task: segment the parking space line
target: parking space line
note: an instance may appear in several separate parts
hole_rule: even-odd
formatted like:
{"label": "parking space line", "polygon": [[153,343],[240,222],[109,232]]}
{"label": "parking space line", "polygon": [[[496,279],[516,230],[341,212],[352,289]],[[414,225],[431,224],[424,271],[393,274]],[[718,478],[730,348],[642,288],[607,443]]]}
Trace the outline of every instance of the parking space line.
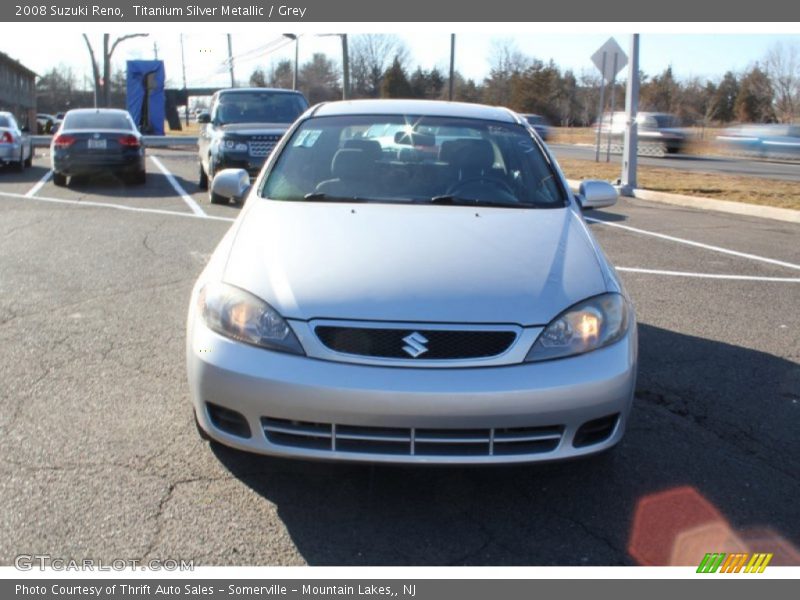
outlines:
{"label": "parking space line", "polygon": [[689,272],[623,267],[616,266],[616,271],[624,272],[683,277],[730,280],[777,282],[800,283],[800,278],[790,278],[759,276],[716,274]]}
{"label": "parking space line", "polygon": [[234,218],[223,217],[201,214],[173,211],[160,209],[142,208],[128,206],[115,204],[81,200],[69,200],[65,199],[36,196],[28,196],[21,194],[0,191],[0,197],[5,197],[21,199],[30,199],[44,202],[82,206],[93,207],[111,208],[126,211],[167,215],[207,220],[212,220],[230,222],[234,222]]}
{"label": "parking space line", "polygon": [[163,164],[156,156],[150,155],[149,157],[167,179],[176,192],[189,207],[195,215],[201,216],[205,216],[206,214],[190,195],[183,189],[174,176]]}
{"label": "parking space line", "polygon": [[734,250],[676,237],[651,231],[589,217],[585,217],[586,221],[596,223],[662,239],[729,255],[797,270],[800,270],[800,264],[791,263],[757,255],[740,252]]}
{"label": "parking space line", "polygon": [[41,190],[42,187],[49,181],[53,174],[53,170],[49,170],[25,195],[27,197],[32,197]]}

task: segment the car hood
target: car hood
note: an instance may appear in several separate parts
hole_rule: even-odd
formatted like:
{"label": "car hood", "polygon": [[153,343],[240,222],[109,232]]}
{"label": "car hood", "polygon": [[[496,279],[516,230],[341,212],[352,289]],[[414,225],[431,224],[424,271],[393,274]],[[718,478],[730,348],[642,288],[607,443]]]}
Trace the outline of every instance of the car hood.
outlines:
{"label": "car hood", "polygon": [[283,134],[288,128],[290,124],[284,123],[239,123],[235,124],[229,124],[220,126],[220,130],[225,133],[232,133],[249,136],[272,134]]}
{"label": "car hood", "polygon": [[261,297],[287,318],[306,320],[317,318],[420,322],[545,324],[576,301],[607,291],[591,239],[579,216],[569,209],[514,209],[437,206],[269,201],[252,197],[241,222],[226,265],[223,280]]}

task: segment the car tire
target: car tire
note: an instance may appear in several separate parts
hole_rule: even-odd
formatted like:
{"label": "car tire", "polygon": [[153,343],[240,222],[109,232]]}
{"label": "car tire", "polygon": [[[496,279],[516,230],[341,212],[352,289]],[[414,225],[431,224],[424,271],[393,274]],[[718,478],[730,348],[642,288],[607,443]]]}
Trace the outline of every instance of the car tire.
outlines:
{"label": "car tire", "polygon": [[228,204],[229,202],[228,198],[212,192],[209,192],[209,199],[211,204]]}
{"label": "car tire", "polygon": [[26,162],[24,158],[24,148],[22,148],[20,153],[20,157],[18,161],[14,163],[14,167],[15,171],[19,172],[23,172],[26,165]]}
{"label": "car tire", "polygon": [[32,167],[33,155],[33,149],[31,146],[30,151],[28,158],[25,160],[24,165],[27,169],[28,168]]}
{"label": "car tire", "polygon": [[67,179],[66,175],[62,174],[63,173],[54,172],[52,177],[54,185],[58,187],[65,187],[67,183]]}
{"label": "car tire", "polygon": [[198,187],[202,190],[207,190],[209,185],[209,180],[207,175],[204,170],[201,162],[199,166],[199,176]]}

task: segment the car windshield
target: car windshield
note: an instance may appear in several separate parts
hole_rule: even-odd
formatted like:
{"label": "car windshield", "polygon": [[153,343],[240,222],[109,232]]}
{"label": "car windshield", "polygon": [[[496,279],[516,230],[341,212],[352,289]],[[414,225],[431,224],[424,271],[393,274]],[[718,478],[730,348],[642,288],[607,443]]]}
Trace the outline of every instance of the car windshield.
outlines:
{"label": "car windshield", "polygon": [[344,201],[487,205],[524,208],[565,206],[565,195],[552,165],[528,131],[521,125],[484,120],[404,115],[349,116],[312,117],[301,124],[283,149],[260,191],[263,198],[290,201]]}
{"label": "car windshield", "polygon": [[66,116],[62,129],[67,130],[97,130],[102,129],[125,130],[133,130],[133,126],[132,122],[125,114],[119,113],[97,112],[90,112],[86,113],[73,113]]}
{"label": "car windshield", "polygon": [[678,125],[677,120],[673,115],[665,114],[656,114],[651,116],[655,122],[656,126],[660,128],[666,128],[675,127]]}
{"label": "car windshield", "polygon": [[308,106],[301,95],[296,94],[268,92],[236,92],[221,95],[215,109],[213,121],[219,125],[242,123],[292,123]]}

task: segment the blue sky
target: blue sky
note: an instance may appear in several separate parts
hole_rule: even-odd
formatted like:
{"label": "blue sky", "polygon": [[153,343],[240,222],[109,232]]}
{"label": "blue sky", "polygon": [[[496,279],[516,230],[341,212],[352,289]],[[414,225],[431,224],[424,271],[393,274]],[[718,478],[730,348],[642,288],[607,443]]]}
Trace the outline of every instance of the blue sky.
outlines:
{"label": "blue sky", "polygon": [[[670,65],[678,78],[699,77],[717,79],[727,70],[740,71],[763,59],[769,48],[779,42],[800,47],[800,34],[672,34],[649,33],[641,35],[641,67],[647,74],[657,74]],[[499,43],[511,43],[524,53],[546,61],[552,59],[563,68],[571,68],[577,73],[593,70],[590,55],[612,35],[627,52],[630,37],[628,33],[603,32],[581,33],[545,33],[536,30],[543,25],[530,24],[530,33],[504,35],[500,33],[463,33],[457,35],[456,66],[465,76],[480,80],[487,73],[492,48]],[[43,41],[47,35],[32,27],[0,37],[0,50],[13,56],[41,74],[60,63],[71,67],[78,76],[80,86],[90,72],[87,52],[80,33],[60,32],[58,52],[43,51]],[[228,53],[225,33],[198,32],[184,34],[187,77],[189,86],[223,86],[230,82],[223,61]],[[271,31],[259,34],[247,32],[233,34],[234,55],[242,57],[235,62],[237,79],[245,81],[256,66],[268,67],[271,62],[283,58],[294,59],[294,44]],[[161,29],[147,38],[131,40],[121,45],[114,57],[116,66],[123,68],[125,59],[154,58],[153,42],[158,45],[159,57],[166,60],[167,76],[175,86],[181,86],[180,32],[166,33]],[[449,58],[449,33],[397,34],[410,49],[412,65],[447,70]],[[324,52],[338,59],[342,56],[338,38],[305,33],[300,37],[300,57],[301,63],[314,52]],[[93,32],[90,36],[97,46],[102,35]],[[282,45],[268,54],[257,49]]]}

